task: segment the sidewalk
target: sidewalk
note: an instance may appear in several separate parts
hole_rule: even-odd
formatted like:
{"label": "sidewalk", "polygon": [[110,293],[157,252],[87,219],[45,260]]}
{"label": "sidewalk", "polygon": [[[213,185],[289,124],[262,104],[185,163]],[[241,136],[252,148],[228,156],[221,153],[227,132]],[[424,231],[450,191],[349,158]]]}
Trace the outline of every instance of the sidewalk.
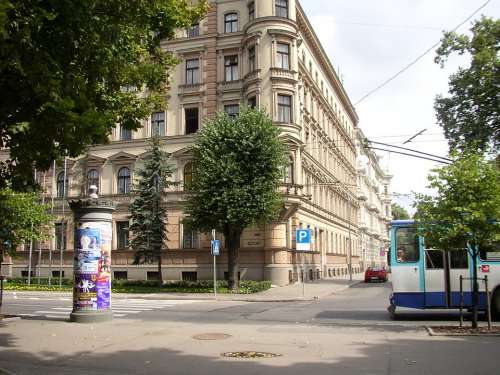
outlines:
{"label": "sidewalk", "polygon": [[[363,280],[363,274],[353,274],[353,280],[349,282],[349,277],[345,276],[327,280],[320,280],[312,282],[300,283],[281,287],[277,286],[262,292],[251,294],[217,294],[217,300],[226,301],[261,302],[283,302],[304,301],[320,299],[342,291],[350,287],[359,283]],[[129,298],[151,299],[194,300],[214,300],[214,295],[211,293],[148,293],[144,294],[138,293],[113,293],[114,297],[126,299]],[[62,296],[71,296],[71,292],[60,292],[4,291],[5,294],[21,294],[26,293],[32,295],[47,295],[47,293],[56,293]]]}

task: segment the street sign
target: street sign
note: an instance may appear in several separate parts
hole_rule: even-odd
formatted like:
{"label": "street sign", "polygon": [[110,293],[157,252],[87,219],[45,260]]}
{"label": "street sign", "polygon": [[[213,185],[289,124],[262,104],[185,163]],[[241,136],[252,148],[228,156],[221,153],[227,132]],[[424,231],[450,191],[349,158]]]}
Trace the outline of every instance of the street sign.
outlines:
{"label": "street sign", "polygon": [[311,233],[310,229],[297,229],[296,232],[296,250],[310,250],[311,246]]}
{"label": "street sign", "polygon": [[211,251],[212,255],[217,256],[219,255],[220,247],[220,240],[212,240],[211,243]]}

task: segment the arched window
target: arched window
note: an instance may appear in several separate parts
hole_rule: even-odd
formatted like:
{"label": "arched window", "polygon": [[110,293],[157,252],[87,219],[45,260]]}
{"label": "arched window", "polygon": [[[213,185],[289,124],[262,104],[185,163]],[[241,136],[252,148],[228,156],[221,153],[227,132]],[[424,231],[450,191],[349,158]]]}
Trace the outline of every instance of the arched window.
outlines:
{"label": "arched window", "polygon": [[239,31],[238,30],[238,17],[237,13],[227,13],[224,18],[224,22],[225,28],[224,26],[225,33],[230,33]]}
{"label": "arched window", "polygon": [[183,176],[184,188],[188,188],[191,184],[193,180],[193,166],[191,162],[188,162],[184,167]]}
{"label": "arched window", "polygon": [[60,172],[57,177],[56,189],[57,191],[57,197],[61,198],[67,196],[68,188],[68,178],[66,174],[66,180],[64,177],[65,173],[64,172]]}
{"label": "arched window", "polygon": [[99,190],[99,173],[97,169],[91,169],[87,171],[87,178],[86,193],[88,194],[90,190],[90,186],[95,185],[97,188],[97,193]]}
{"label": "arched window", "polygon": [[290,184],[294,183],[294,162],[292,157],[290,157],[287,164],[284,169],[284,171],[283,182],[286,184]]}
{"label": "arched window", "polygon": [[126,167],[122,167],[118,172],[117,181],[118,193],[121,194],[126,194],[130,193],[130,188],[131,176],[130,169]]}

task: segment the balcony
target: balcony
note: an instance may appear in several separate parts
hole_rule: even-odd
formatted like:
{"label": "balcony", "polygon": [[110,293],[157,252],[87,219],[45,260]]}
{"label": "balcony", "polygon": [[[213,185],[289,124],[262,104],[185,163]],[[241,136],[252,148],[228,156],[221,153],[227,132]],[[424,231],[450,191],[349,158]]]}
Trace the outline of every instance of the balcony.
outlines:
{"label": "balcony", "polygon": [[257,69],[247,73],[244,77],[244,79],[245,85],[251,84],[250,83],[255,80],[260,80],[261,78],[260,74],[261,70],[262,69]]}
{"label": "balcony", "polygon": [[279,80],[294,84],[298,82],[297,76],[297,72],[286,69],[285,69],[273,67],[270,69],[271,75],[271,80]]}
{"label": "balcony", "polygon": [[366,201],[368,198],[367,192],[362,189],[358,189],[357,194],[357,196],[358,200],[362,201]]}
{"label": "balcony", "polygon": [[178,88],[178,94],[179,96],[198,95],[203,94],[203,86],[200,82],[196,84],[189,84],[179,85]]}
{"label": "balcony", "polygon": [[243,80],[235,80],[231,81],[223,81],[218,83],[218,94],[228,93],[229,92],[239,92],[242,90],[243,84]]}

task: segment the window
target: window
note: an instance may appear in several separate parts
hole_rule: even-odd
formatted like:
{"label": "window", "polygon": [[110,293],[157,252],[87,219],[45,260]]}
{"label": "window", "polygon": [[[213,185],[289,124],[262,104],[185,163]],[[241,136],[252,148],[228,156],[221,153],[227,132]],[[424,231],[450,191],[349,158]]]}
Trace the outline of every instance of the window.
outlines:
{"label": "window", "polygon": [[119,194],[126,194],[130,193],[130,188],[131,176],[130,169],[126,167],[122,167],[118,172],[117,181],[117,189]]}
{"label": "window", "polygon": [[426,269],[444,269],[444,264],[443,251],[439,250],[427,249],[425,250],[426,260]]}
{"label": "window", "polygon": [[67,196],[68,188],[68,178],[67,174],[65,179],[64,177],[66,172],[60,172],[57,177],[56,188],[57,197],[62,198],[66,196]]}
{"label": "window", "polygon": [[491,260],[500,261],[500,242],[497,241],[488,246],[484,246],[480,251],[480,258],[483,260]]}
{"label": "window", "polygon": [[275,0],[275,14],[277,17],[281,17],[288,18],[288,0]]}
{"label": "window", "polygon": [[184,188],[186,188],[190,186],[193,180],[193,166],[192,162],[188,162],[184,167],[183,176]]}
{"label": "window", "polygon": [[398,228],[396,231],[396,254],[398,263],[411,262],[417,262],[419,259],[419,253],[418,238],[413,228]]}
{"label": "window", "polygon": [[277,46],[277,67],[289,70],[290,66],[289,45],[284,43],[278,43]]}
{"label": "window", "polygon": [[124,249],[128,248],[129,244],[129,231],[128,233],[129,226],[129,222],[127,221],[117,221],[116,224],[117,245],[117,249]]}
{"label": "window", "polygon": [[200,35],[200,31],[199,22],[195,22],[197,23],[193,23],[187,30],[187,37],[195,37]]}
{"label": "window", "polygon": [[278,120],[279,122],[290,123],[291,121],[291,96],[283,95],[278,95]]}
{"label": "window", "polygon": [[29,274],[31,278],[32,277],[34,276],[34,272],[32,271],[29,272],[25,270],[22,270],[21,272],[21,276],[24,277],[26,277],[27,278]]}
{"label": "window", "polygon": [[152,136],[165,136],[166,131],[165,126],[165,112],[161,111],[162,112],[156,112],[151,115],[151,130]]}
{"label": "window", "polygon": [[188,226],[183,226],[183,248],[186,249],[193,249],[198,248],[198,233],[195,231],[188,228],[186,227]]}
{"label": "window", "polygon": [[147,280],[151,280],[158,281],[159,279],[159,272],[157,271],[147,271],[146,278]]}
{"label": "window", "polygon": [[238,18],[237,13],[229,13],[225,15],[225,33],[230,33],[239,31],[238,30]]}
{"label": "window", "polygon": [[468,267],[468,256],[467,252],[464,248],[463,250],[453,250],[449,252],[450,260],[450,268],[453,269],[467,269]]}
{"label": "window", "polygon": [[250,2],[248,5],[248,9],[249,19],[250,21],[254,19],[255,17],[255,4],[254,2]]}
{"label": "window", "polygon": [[234,118],[238,116],[239,114],[239,105],[237,104],[233,104],[231,105],[226,105],[224,106],[224,110],[228,115],[229,117]]}
{"label": "window", "polygon": [[64,228],[64,223],[55,223],[55,249],[58,250],[62,250],[66,249],[66,238]]}
{"label": "window", "polygon": [[294,167],[294,163],[292,158],[290,157],[288,162],[284,169],[284,171],[283,182],[286,184],[291,184],[293,183],[294,175],[293,171]]}
{"label": "window", "polygon": [[197,132],[198,130],[198,124],[199,122],[198,117],[198,112],[199,112],[197,107],[192,107],[194,108],[185,108],[185,133],[188,134],[192,134]]}
{"label": "window", "polygon": [[256,68],[256,62],[255,47],[253,46],[248,49],[248,54],[249,72],[250,72],[254,71]]}
{"label": "window", "polygon": [[185,78],[186,84],[198,84],[199,82],[199,59],[188,59],[190,60],[186,60],[186,76]]}
{"label": "window", "polygon": [[114,271],[113,274],[113,279],[118,280],[127,280],[128,278],[128,272],[126,271]]}
{"label": "window", "polygon": [[120,140],[124,141],[133,139],[132,138],[132,131],[129,129],[127,129],[122,126],[120,126]]}
{"label": "window", "polygon": [[97,187],[97,191],[99,191],[99,173],[97,169],[91,169],[87,171],[87,189],[86,193],[89,193],[90,191],[90,186],[94,185]]}
{"label": "window", "polygon": [[249,98],[248,99],[248,106],[251,108],[256,108],[257,104],[256,97],[254,96]]}
{"label": "window", "polygon": [[182,274],[182,280],[185,281],[197,281],[197,272],[183,271]]}
{"label": "window", "polygon": [[225,56],[224,60],[225,72],[225,81],[235,81],[239,79],[238,59],[238,55],[232,55],[230,56]]}
{"label": "window", "polygon": [[60,277],[64,278],[64,271],[54,270],[50,273],[52,273],[52,277]]}

